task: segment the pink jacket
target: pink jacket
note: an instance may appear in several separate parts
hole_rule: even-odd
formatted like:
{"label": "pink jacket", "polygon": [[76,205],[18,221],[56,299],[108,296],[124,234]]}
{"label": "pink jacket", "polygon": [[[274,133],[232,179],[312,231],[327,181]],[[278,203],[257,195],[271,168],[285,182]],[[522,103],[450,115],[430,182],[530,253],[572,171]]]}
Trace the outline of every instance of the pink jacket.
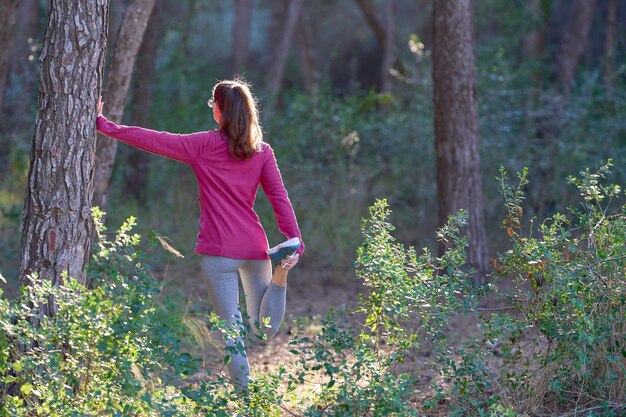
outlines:
{"label": "pink jacket", "polygon": [[[217,130],[186,134],[174,134],[130,126],[118,125],[101,116],[97,118],[97,129],[100,133],[135,147],[191,165],[197,178],[201,208],[198,235],[194,253],[245,259],[267,259],[268,240],[259,219],[253,208],[259,184],[261,185],[273,208],[280,231],[288,238],[298,237],[302,240],[296,217],[284,186],[273,150],[268,143],[262,143],[262,150],[246,161],[231,160],[228,150],[228,137],[222,132]],[[305,252],[303,243],[297,254]]]}

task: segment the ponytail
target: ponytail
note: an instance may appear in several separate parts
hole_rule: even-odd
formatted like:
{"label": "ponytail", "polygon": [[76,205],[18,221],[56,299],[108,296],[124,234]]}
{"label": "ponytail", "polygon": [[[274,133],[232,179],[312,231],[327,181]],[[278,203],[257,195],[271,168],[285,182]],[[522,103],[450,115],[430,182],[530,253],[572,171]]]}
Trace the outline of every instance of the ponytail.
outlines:
{"label": "ponytail", "polygon": [[220,81],[213,89],[213,98],[221,113],[220,129],[226,133],[228,137],[230,157],[237,160],[246,160],[252,157],[261,147],[262,135],[256,98],[252,95],[249,84],[240,79]]}

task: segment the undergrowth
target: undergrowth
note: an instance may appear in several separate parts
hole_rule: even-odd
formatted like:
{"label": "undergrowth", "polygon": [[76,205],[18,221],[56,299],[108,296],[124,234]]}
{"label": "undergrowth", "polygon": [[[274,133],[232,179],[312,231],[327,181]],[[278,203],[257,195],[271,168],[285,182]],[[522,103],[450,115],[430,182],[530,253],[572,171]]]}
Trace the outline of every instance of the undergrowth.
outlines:
{"label": "undergrowth", "polygon": [[[182,342],[192,323],[196,332],[222,334],[225,339],[237,338],[215,315],[184,316],[171,314],[159,301],[160,285],[146,265],[148,254],[138,235],[132,233],[134,218],[129,218],[109,240],[100,221],[102,213],[94,211],[100,239],[89,269],[87,287],[67,277],[59,289],[34,277],[15,300],[0,299],[0,416],[198,416],[282,416],[412,416],[436,414],[489,416],[540,415],[619,415],[626,410],[626,348],[624,340],[626,329],[626,215],[621,188],[604,184],[611,163],[581,173],[580,178],[569,178],[583,198],[579,206],[540,222],[522,220],[526,171],[519,173],[517,185],[511,185],[504,169],[499,178],[507,212],[502,228],[510,238],[511,248],[492,261],[497,275],[485,288],[473,288],[465,254],[467,239],[458,232],[467,219],[463,211],[452,217],[436,234],[446,249],[441,256],[406,246],[394,239],[388,202],[378,199],[361,225],[363,239],[356,253],[356,275],[364,286],[356,309],[331,309],[316,332],[305,329],[305,319],[297,319],[289,341],[291,362],[269,373],[253,373],[247,394],[233,389],[225,375],[202,366],[201,362],[183,351]],[[483,331],[478,337],[458,343],[448,340],[450,322],[461,315],[471,315]],[[54,315],[39,321],[39,308],[53,296],[59,306]],[[497,294],[507,305],[497,309],[482,308],[480,304],[486,294]],[[498,290],[497,279],[514,280],[510,290]],[[421,374],[435,375],[427,388],[418,382]],[[423,359],[418,367],[406,365],[417,356]],[[154,247],[158,239],[152,236],[147,247]],[[363,323],[355,327],[355,316]]]}

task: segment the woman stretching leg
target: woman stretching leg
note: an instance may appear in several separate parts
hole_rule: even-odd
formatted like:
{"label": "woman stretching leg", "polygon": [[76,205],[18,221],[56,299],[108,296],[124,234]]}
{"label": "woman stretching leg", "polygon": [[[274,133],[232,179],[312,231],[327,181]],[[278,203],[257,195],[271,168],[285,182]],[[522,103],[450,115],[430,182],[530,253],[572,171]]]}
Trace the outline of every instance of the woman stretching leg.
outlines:
{"label": "woman stretching leg", "polygon": [[[194,253],[201,255],[201,263],[210,301],[218,316],[230,326],[243,327],[239,309],[238,279],[240,279],[246,296],[246,307],[253,331],[264,332],[269,338],[276,333],[284,315],[288,271],[296,265],[304,249],[300,231],[271,146],[263,141],[256,102],[247,83],[240,80],[218,82],[214,87],[209,104],[220,129],[188,134],[174,134],[112,123],[102,116],[102,101],[98,103],[97,131],[135,147],[188,164],[194,170],[198,184],[200,207],[199,231]],[[269,250],[265,232],[253,207],[259,184],[267,196],[273,208],[279,229],[290,240]],[[238,388],[247,389],[249,365],[244,351],[233,352],[232,346],[243,347],[243,340],[228,339],[226,353],[230,355],[229,370],[231,380]],[[272,273],[270,257],[279,264]],[[256,326],[269,318],[269,327]]]}

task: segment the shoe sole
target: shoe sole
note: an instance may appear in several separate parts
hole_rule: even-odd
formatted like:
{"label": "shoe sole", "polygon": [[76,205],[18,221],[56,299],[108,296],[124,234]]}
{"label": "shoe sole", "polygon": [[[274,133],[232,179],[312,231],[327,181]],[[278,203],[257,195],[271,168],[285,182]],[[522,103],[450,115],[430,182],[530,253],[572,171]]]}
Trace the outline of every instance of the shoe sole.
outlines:
{"label": "shoe sole", "polygon": [[268,250],[267,253],[274,263],[277,263],[289,256],[293,255],[301,245],[299,238],[296,237],[291,239],[276,246]]}

